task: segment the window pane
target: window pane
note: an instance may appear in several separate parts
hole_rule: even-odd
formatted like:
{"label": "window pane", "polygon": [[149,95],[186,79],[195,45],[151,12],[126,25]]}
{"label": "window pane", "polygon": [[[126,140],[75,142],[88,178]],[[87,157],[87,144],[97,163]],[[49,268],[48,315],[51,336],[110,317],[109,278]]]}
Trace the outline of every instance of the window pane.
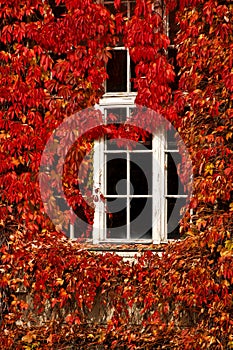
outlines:
{"label": "window pane", "polygon": [[177,198],[179,199],[173,198],[168,198],[167,201],[167,235],[168,239],[175,239],[180,238],[179,229],[179,222],[183,215],[183,214],[180,213],[182,207],[185,206],[186,202],[186,198]]}
{"label": "window pane", "polygon": [[[78,215],[78,216],[75,221],[74,226],[74,238],[80,239],[84,238],[92,238],[92,230],[90,230],[90,226],[89,224],[85,222],[86,218],[85,215],[81,216],[80,215],[80,211],[79,214],[76,210],[76,215]],[[81,221],[80,219],[81,217]]]}
{"label": "window pane", "polygon": [[170,64],[174,66],[175,70],[175,75],[176,73],[175,80],[175,81],[169,84],[172,90],[173,91],[178,89],[179,80],[179,76],[178,74],[180,69],[178,65],[177,64],[177,58],[176,60],[177,54],[177,49],[174,47],[168,47],[168,60]]}
{"label": "window pane", "polygon": [[133,198],[130,203],[130,222],[131,220],[130,229],[130,237],[133,239],[151,239],[152,237],[152,198]]}
{"label": "window pane", "polygon": [[176,9],[172,11],[169,14],[169,35],[170,43],[173,44],[174,44],[174,40],[178,31],[178,25],[176,19],[175,20],[176,14]]}
{"label": "window pane", "polygon": [[145,152],[145,148],[149,150],[152,150],[152,136],[150,133],[147,138],[144,140],[143,141],[141,136],[138,141],[135,143],[134,144],[133,150],[138,150],[136,151],[144,150]]}
{"label": "window pane", "polygon": [[[119,138],[113,139],[109,138],[111,139],[107,139],[105,143],[105,149],[109,151],[117,151],[121,152],[123,150],[127,150],[127,146],[130,144],[130,140],[120,140]],[[133,142],[132,146],[132,148],[134,144]]]}
{"label": "window pane", "polygon": [[134,14],[134,12],[136,4],[136,0],[132,0],[131,2],[130,0],[130,16],[133,16]]}
{"label": "window pane", "polygon": [[167,148],[168,150],[172,150],[177,149],[177,144],[175,136],[176,131],[173,127],[172,129],[167,130]]}
{"label": "window pane", "polygon": [[[114,5],[114,1],[104,1],[104,5],[111,13],[115,15],[117,12]],[[127,14],[127,2],[123,1],[121,1],[120,12],[122,12],[124,15],[125,17]]]}
{"label": "window pane", "polygon": [[170,195],[177,195],[178,193],[178,177],[176,165],[174,161],[174,158],[177,159],[177,154],[173,153],[168,153],[167,156],[167,194]]}
{"label": "window pane", "polygon": [[[144,141],[142,141],[142,137],[141,136],[137,142],[138,145],[133,149],[139,150],[143,150],[141,149],[147,148],[148,150],[152,150],[152,140],[153,138],[151,133],[147,132],[147,136],[143,138],[146,140]],[[135,107],[129,109],[129,118],[135,119],[134,118],[138,119],[137,118],[138,109]],[[146,134],[145,130],[144,131]]]}
{"label": "window pane", "polygon": [[[118,108],[117,107],[115,108],[109,108],[106,110],[107,114],[107,122],[109,122],[111,121],[115,123],[121,123],[126,121],[127,117],[127,109],[122,107]],[[117,118],[113,120],[111,116],[111,114],[112,114]]]}
{"label": "window pane", "polygon": [[152,134],[149,134],[145,141],[144,140],[143,142],[141,137],[138,142],[149,150],[152,150]]}
{"label": "window pane", "polygon": [[[120,12],[122,12],[124,16],[132,16],[134,13],[134,9],[136,4],[136,0],[121,0],[120,7]],[[111,13],[115,15],[117,12],[114,6],[114,0],[110,1],[104,1],[104,4],[107,9],[108,7],[108,9]]]}
{"label": "window pane", "polygon": [[125,239],[127,236],[127,226],[126,228],[127,218],[126,207],[127,207],[126,203],[126,198],[108,198],[106,202],[107,202],[107,233],[107,237],[105,238],[118,238]]}
{"label": "window pane", "polygon": [[127,51],[125,50],[111,50],[112,58],[108,60],[107,67],[107,73],[109,76],[106,83],[106,92],[123,92],[127,91]]}
{"label": "window pane", "polygon": [[178,175],[177,168],[178,164],[182,163],[181,162],[181,155],[177,152],[173,152],[171,153],[167,153],[167,194],[170,195],[184,195],[184,188],[182,184]]}
{"label": "window pane", "polygon": [[107,195],[125,195],[127,190],[126,180],[127,176],[126,154],[122,153],[116,153],[114,154],[108,154],[106,155],[107,167]]}
{"label": "window pane", "polygon": [[130,153],[130,173],[131,191],[133,191],[129,194],[142,195],[151,195],[152,193],[152,152],[147,152],[149,153]]}

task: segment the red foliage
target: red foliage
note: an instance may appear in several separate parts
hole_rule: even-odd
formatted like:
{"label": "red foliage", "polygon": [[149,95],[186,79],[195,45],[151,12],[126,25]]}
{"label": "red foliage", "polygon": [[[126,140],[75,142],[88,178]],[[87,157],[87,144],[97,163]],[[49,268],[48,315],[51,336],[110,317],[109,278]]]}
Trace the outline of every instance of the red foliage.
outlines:
{"label": "red foliage", "polygon": [[[181,1],[177,17],[180,29],[176,39],[178,51],[177,59],[180,69],[179,91],[172,93],[171,84],[175,77],[174,68],[165,55],[170,41],[164,33],[164,22],[158,13],[153,12],[152,1],[138,0],[134,16],[128,21],[120,14],[120,1],[114,1],[118,12],[114,20],[103,6],[90,0],[2,0],[0,8],[0,60],[0,127],[1,149],[0,181],[1,195],[0,218],[1,231],[1,306],[2,318],[0,340],[4,349],[54,349],[71,348],[87,349],[99,346],[103,349],[224,349],[233,347],[232,288],[233,283],[232,260],[233,201],[232,124],[232,68],[233,8],[230,1],[207,0]],[[42,152],[54,129],[76,112],[95,105],[103,94],[103,83],[107,77],[105,65],[109,58],[109,48],[114,46],[121,31],[132,58],[137,63],[135,84],[138,91],[137,102],[160,113],[173,122],[178,129],[192,157],[194,178],[194,194],[190,206],[193,211],[186,213],[181,226],[183,233],[188,237],[180,242],[168,245],[161,257],[148,250],[131,265],[115,254],[98,254],[89,252],[90,247],[69,241],[58,231],[61,224],[65,225],[67,218],[61,214],[55,228],[46,214],[40,195],[38,176]],[[72,206],[83,203],[75,182],[78,164],[92,147],[92,141],[101,128],[81,139],[69,150],[63,183],[68,200]],[[112,310],[112,315],[106,325],[98,323],[92,313],[100,299],[104,318],[104,307]],[[45,175],[42,180],[47,186],[48,206],[57,211],[51,184],[57,179]],[[56,153],[51,149],[50,165],[61,166],[56,160]],[[167,9],[172,9],[177,5],[175,0],[166,0]],[[84,209],[90,223],[93,217],[87,205]],[[67,140],[75,141],[75,133],[66,133]],[[110,127],[113,138],[120,131]],[[136,138],[141,130],[134,130],[131,138]],[[74,151],[77,144],[80,151]],[[84,168],[83,179],[87,175]]]}

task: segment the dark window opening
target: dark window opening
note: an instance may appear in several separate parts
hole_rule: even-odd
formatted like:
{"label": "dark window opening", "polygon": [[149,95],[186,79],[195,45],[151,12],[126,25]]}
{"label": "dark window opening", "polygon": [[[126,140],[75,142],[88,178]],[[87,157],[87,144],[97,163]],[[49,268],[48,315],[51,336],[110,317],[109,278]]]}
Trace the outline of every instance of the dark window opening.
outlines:
{"label": "dark window opening", "polygon": [[140,197],[142,198],[133,198],[130,203],[130,235],[132,239],[152,239],[152,225],[153,227],[152,218],[152,198],[146,198]]}
{"label": "dark window opening", "polygon": [[108,198],[106,202],[107,202],[107,233],[106,231],[107,237],[105,238],[109,239],[113,238],[118,239],[126,239],[127,235],[127,205],[126,198]]}
{"label": "dark window opening", "polygon": [[127,189],[126,185],[127,171],[127,166],[126,155],[122,154],[118,154],[114,153],[115,154],[107,154],[107,195],[125,195]]}
{"label": "dark window opening", "polygon": [[151,195],[152,193],[152,153],[150,152],[148,153],[134,153],[130,154],[130,175],[131,191],[133,191],[129,194],[140,195]]}
{"label": "dark window opening", "polygon": [[185,206],[186,202],[186,198],[167,198],[167,238],[170,239],[178,239],[180,238],[179,227],[179,222],[182,218],[181,209]]}
{"label": "dark window opening", "polygon": [[127,51],[125,50],[113,50],[111,51],[112,57],[108,62],[107,67],[107,73],[109,77],[106,82],[106,92],[123,92],[127,91]]}

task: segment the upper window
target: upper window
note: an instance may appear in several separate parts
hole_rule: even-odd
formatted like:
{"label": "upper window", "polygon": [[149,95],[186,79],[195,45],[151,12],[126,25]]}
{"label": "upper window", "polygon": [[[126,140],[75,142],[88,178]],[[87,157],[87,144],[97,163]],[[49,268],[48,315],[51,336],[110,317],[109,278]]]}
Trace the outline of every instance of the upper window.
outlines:
{"label": "upper window", "polygon": [[105,91],[107,94],[111,95],[114,93],[130,93],[136,91],[134,88],[133,83],[131,79],[135,77],[135,66],[134,62],[130,58],[129,51],[123,47],[115,47],[111,52],[112,56],[107,65],[107,72],[109,77],[106,82]]}
{"label": "upper window", "polygon": [[[135,78],[135,63],[131,60],[128,49],[124,47],[121,34],[119,36],[119,40],[116,47],[111,51],[111,59],[109,59],[107,66],[107,72],[109,77],[106,82],[105,88],[105,92],[109,95],[119,93],[126,93],[128,94],[136,91],[133,85],[132,78]],[[134,12],[134,9],[136,4],[135,0],[129,1],[131,0],[126,1],[122,0],[121,2],[120,11],[125,17],[130,18]],[[104,1],[105,6],[111,13],[115,14],[116,12],[114,5],[114,1]]]}

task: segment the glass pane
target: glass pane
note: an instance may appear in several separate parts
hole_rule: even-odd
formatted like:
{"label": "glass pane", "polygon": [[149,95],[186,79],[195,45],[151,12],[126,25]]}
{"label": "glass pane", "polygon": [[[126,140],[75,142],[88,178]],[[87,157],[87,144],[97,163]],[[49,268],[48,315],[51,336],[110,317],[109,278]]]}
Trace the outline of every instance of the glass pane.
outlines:
{"label": "glass pane", "polygon": [[136,6],[136,0],[132,0],[131,2],[130,0],[130,16],[132,17],[134,15],[134,11]]}
{"label": "glass pane", "polygon": [[172,126],[172,129],[168,130],[167,131],[167,148],[168,150],[172,150],[177,149],[177,144],[175,136],[176,131]]}
{"label": "glass pane", "polygon": [[[136,148],[134,147],[135,150],[145,150],[145,148],[152,150],[152,134],[148,132],[146,132],[146,130],[141,131],[143,132],[144,137],[140,136],[138,141],[137,142]],[[134,120],[138,118],[137,116],[138,110],[136,107],[132,107],[134,108],[129,108],[129,124],[130,122],[130,118],[132,118]]]}
{"label": "glass pane", "polygon": [[127,180],[126,182],[127,174],[127,167],[126,154],[122,153],[116,153],[114,154],[108,154],[106,155],[107,167],[107,195],[125,195],[127,190]]}
{"label": "glass pane", "polygon": [[58,207],[58,210],[62,212],[64,212],[70,209],[69,208],[69,207],[66,200],[64,200],[66,199],[60,196],[56,196],[56,203]]}
{"label": "glass pane", "polygon": [[126,92],[127,90],[127,51],[125,50],[111,50],[112,58],[108,60],[107,67],[107,73],[109,76],[106,83],[106,92]]}
{"label": "glass pane", "polygon": [[152,134],[149,134],[147,138],[146,137],[145,142],[144,140],[143,142],[141,137],[138,142],[140,142],[140,144],[141,144],[145,147],[150,150],[152,150]]}
{"label": "glass pane", "polygon": [[149,153],[130,153],[130,175],[131,191],[133,191],[129,194],[142,195],[151,195],[152,193],[152,152],[147,152]]}
{"label": "glass pane", "polygon": [[116,10],[114,5],[114,1],[104,1],[104,6],[108,9],[110,13],[115,14],[116,14]]}
{"label": "glass pane", "polygon": [[179,163],[180,165],[181,159],[181,155],[177,152],[173,152],[171,153],[167,153],[167,194],[170,195],[183,195],[184,193],[184,188],[181,182],[177,172],[177,167]]}
{"label": "glass pane", "polygon": [[176,36],[178,29],[179,29],[178,24],[176,20],[176,9],[170,12],[169,13],[169,37],[171,46],[173,43],[174,45],[174,40]]}
{"label": "glass pane", "polygon": [[[105,149],[109,151],[118,151],[120,152],[124,150],[127,150],[127,146],[130,144],[130,140],[122,140],[118,138],[114,139],[115,138],[111,139],[112,138],[105,140]],[[134,143],[133,144],[134,146]]]}
{"label": "glass pane", "polygon": [[118,238],[125,239],[127,236],[127,229],[126,225],[127,221],[127,204],[126,198],[108,198],[106,202],[107,202],[107,214],[106,216],[107,220],[106,225],[107,223],[107,237],[105,238]]}
{"label": "glass pane", "polygon": [[180,238],[179,229],[179,222],[182,218],[183,214],[180,213],[182,207],[185,206],[186,202],[186,198],[167,198],[167,235],[168,239],[175,239]]}
{"label": "glass pane", "polygon": [[[111,13],[115,15],[117,12],[114,5],[114,1],[104,1],[104,5]],[[127,14],[127,1],[121,1],[120,12],[122,12],[124,15],[125,17]]]}
{"label": "glass pane", "polygon": [[151,239],[152,237],[152,199],[150,198],[133,198],[130,203],[130,237],[133,239]]}
{"label": "glass pane", "polygon": [[107,122],[121,123],[125,122],[127,118],[127,109],[122,107],[120,108],[119,108],[115,107],[117,108],[108,108],[106,109],[107,115]]}
{"label": "glass pane", "polygon": [[[131,17],[132,16],[134,12],[134,9],[136,4],[136,0],[121,0],[120,5],[120,12],[122,12],[124,16],[128,16],[129,13]],[[114,0],[107,0],[105,1],[104,2],[104,6],[108,8],[111,13],[116,14],[116,11],[114,5]],[[127,12],[130,11],[130,13]]]}
{"label": "glass pane", "polygon": [[174,66],[176,75],[175,78],[174,82],[173,82],[169,84],[172,90],[176,90],[178,89],[179,77],[178,72],[179,74],[179,66],[177,65],[177,61],[176,56],[177,58],[177,49],[173,47],[168,47],[168,60],[170,64]]}
{"label": "glass pane", "polygon": [[152,136],[150,133],[147,137],[142,139],[142,137],[140,136],[138,141],[135,144],[133,148],[133,150],[144,150],[145,152],[145,148],[149,150],[152,150]]}

